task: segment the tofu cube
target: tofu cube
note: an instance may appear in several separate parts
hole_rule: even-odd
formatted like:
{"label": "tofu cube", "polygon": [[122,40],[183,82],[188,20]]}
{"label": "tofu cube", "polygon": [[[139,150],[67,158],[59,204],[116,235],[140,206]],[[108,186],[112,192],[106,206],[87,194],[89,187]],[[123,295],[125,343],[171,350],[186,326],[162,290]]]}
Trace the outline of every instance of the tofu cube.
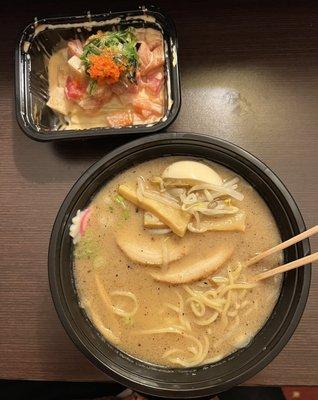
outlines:
{"label": "tofu cube", "polygon": [[69,103],[65,95],[64,88],[60,87],[57,86],[50,91],[50,96],[46,106],[48,106],[55,111],[64,115],[68,115],[69,109]]}
{"label": "tofu cube", "polygon": [[81,75],[84,75],[85,73],[85,69],[83,64],[81,60],[78,56],[74,55],[68,60],[68,63],[70,67],[71,67],[73,71]]}

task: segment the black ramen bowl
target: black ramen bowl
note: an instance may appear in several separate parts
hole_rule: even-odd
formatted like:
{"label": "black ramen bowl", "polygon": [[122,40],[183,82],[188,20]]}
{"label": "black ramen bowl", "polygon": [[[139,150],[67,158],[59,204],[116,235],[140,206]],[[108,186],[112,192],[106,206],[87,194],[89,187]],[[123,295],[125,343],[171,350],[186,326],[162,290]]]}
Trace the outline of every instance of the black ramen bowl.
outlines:
{"label": "black ramen bowl", "polygon": [[[48,264],[51,292],[57,312],[65,329],[75,344],[88,358],[96,366],[122,384],[144,393],[165,398],[198,398],[218,393],[241,383],[250,378],[267,365],[284,347],[292,335],[300,319],[306,303],[310,285],[311,267],[307,266],[285,273],[279,299],[269,319],[248,346],[213,364],[191,368],[179,369],[156,366],[136,359],[121,351],[105,340],[94,327],[79,304],[73,274],[73,247],[69,232],[71,221],[77,210],[85,208],[97,191],[113,177],[135,164],[141,163],[147,160],[172,155],[196,157],[213,161],[225,166],[244,178],[254,187],[266,202],[275,217],[283,241],[305,230],[303,219],[295,202],[283,184],[271,170],[255,157],[233,144],[214,138],[201,135],[168,133],[142,138],[114,150],[92,166],[83,174],[70,191],[59,210],[53,229],[50,243]],[[309,254],[310,250],[309,241],[306,240],[287,249],[284,254],[285,263]]]}

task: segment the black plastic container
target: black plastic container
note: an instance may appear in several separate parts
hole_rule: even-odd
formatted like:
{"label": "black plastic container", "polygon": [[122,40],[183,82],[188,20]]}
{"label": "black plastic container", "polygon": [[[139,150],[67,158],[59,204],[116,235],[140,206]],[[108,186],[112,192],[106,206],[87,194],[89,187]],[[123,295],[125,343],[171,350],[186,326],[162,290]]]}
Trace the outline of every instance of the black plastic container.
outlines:
{"label": "black plastic container", "polygon": [[[135,136],[159,131],[164,129],[174,121],[180,109],[181,101],[179,73],[177,55],[177,38],[175,26],[171,18],[155,7],[140,7],[139,10],[116,12],[111,12],[103,14],[67,17],[41,19],[35,23],[28,25],[24,30],[16,48],[15,67],[16,99],[16,113],[18,122],[23,131],[31,138],[40,141],[50,141],[68,139],[77,139],[103,137],[123,134]],[[119,26],[150,27],[160,30],[163,35],[165,46],[165,70],[167,94],[168,98],[165,114],[159,122],[149,125],[138,125],[120,128],[94,128],[78,130],[59,130],[60,122],[59,116],[46,105],[48,98],[48,85],[46,61],[60,41],[74,38],[85,39],[99,29],[106,30]],[[96,26],[87,25],[92,23]]]}
{"label": "black plastic container", "polygon": [[[248,346],[213,364],[196,368],[178,369],[160,367],[139,361],[117,349],[103,339],[90,322],[78,304],[72,269],[72,243],[69,236],[69,228],[73,217],[78,209],[83,209],[99,189],[110,179],[132,165],[154,158],[173,155],[197,157],[220,163],[243,177],[259,192],[270,208],[275,218],[283,241],[305,230],[303,219],[293,199],[283,184],[271,170],[255,157],[233,144],[212,137],[189,134],[158,134],[157,135],[140,139],[118,148],[97,162],[84,173],[69,192],[58,213],[53,229],[50,243],[48,264],[51,292],[57,312],[64,327],[75,344],[95,365],[122,384],[148,394],[165,398],[197,398],[218,393],[243,382],[253,376],[268,364],[284,347],[293,333],[299,321],[305,306],[310,286],[311,267],[307,266],[288,272],[284,276],[280,297],[270,317],[265,325]],[[310,251],[309,241],[305,240],[285,250],[285,263],[307,255]]]}

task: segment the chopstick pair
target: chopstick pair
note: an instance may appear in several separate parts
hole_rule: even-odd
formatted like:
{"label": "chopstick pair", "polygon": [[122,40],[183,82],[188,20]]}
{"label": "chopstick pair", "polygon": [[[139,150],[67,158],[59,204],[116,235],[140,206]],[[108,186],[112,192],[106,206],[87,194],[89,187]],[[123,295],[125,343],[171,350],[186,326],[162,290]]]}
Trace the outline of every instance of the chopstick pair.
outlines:
{"label": "chopstick pair", "polygon": [[[246,266],[250,266],[258,262],[266,257],[284,249],[302,240],[314,235],[318,232],[318,225],[317,225],[297,235],[292,238],[285,241],[274,247],[263,252],[259,254],[247,261]],[[277,267],[272,269],[255,275],[251,280],[255,282],[261,280],[266,279],[280,273],[286,272],[290,270],[295,269],[318,260],[318,252],[315,253],[302,258],[286,264]]]}

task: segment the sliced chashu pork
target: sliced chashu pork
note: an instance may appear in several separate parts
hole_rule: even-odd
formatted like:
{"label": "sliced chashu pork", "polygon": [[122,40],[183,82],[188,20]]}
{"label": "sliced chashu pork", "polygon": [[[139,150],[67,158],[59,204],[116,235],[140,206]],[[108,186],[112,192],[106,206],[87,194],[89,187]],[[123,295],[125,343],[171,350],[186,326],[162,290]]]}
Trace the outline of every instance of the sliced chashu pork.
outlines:
{"label": "sliced chashu pork", "polygon": [[163,271],[151,274],[154,279],[158,281],[173,284],[183,284],[198,281],[206,278],[218,270],[232,255],[234,247],[224,245],[214,250],[213,254],[193,263],[185,260],[181,262],[175,263],[175,265],[170,267],[167,271]]}
{"label": "sliced chashu pork", "polygon": [[152,241],[150,237],[133,238],[132,236],[127,237],[121,232],[116,238],[116,242],[119,247],[128,258],[135,263],[152,266],[159,266],[167,262],[167,264],[180,259],[188,253],[187,248],[179,242],[170,243],[170,239],[164,242],[164,239],[155,241]]}

